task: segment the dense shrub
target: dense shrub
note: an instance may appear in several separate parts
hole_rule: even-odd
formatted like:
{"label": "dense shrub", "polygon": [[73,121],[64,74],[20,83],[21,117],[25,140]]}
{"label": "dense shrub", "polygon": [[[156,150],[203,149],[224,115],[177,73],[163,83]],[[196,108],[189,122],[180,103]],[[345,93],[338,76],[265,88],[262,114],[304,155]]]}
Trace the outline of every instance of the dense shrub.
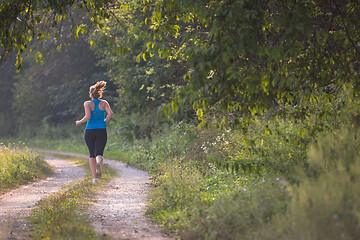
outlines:
{"label": "dense shrub", "polygon": [[287,212],[284,216],[280,216],[271,224],[266,228],[262,230],[262,237],[259,239],[292,239],[296,240],[345,239],[358,239],[360,235],[359,219],[360,199],[360,192],[357,190],[360,183],[360,158],[359,131],[355,129],[347,130],[343,130],[345,129],[326,134],[319,138],[311,147],[309,153],[309,162],[311,167],[316,173],[313,178],[305,178],[301,184],[295,190]]}

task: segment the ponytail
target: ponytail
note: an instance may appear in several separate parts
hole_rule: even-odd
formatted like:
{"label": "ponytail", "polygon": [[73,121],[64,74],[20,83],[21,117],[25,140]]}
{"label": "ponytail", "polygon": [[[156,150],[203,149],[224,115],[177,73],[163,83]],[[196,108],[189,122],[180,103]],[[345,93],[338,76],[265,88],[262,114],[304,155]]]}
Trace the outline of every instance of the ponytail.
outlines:
{"label": "ponytail", "polygon": [[102,98],[102,94],[105,88],[107,83],[104,81],[100,81],[90,87],[90,93],[92,98],[97,99]]}

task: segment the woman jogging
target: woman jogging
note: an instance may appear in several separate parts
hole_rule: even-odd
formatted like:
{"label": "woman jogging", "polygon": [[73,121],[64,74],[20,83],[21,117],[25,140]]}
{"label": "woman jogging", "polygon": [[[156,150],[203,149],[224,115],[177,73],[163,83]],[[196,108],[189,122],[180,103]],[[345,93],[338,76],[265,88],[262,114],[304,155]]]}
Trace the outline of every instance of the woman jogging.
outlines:
{"label": "woman jogging", "polygon": [[[101,99],[104,90],[106,85],[106,81],[99,81],[94,85],[90,87],[89,95],[91,99],[90,101],[85,101],[84,104],[85,116],[80,120],[76,121],[76,126],[84,122],[87,122],[84,137],[87,146],[89,150],[90,157],[89,162],[93,177],[93,183],[97,183],[99,178],[101,177],[101,165],[103,161],[103,154],[107,139],[106,123],[111,119],[112,115],[112,111],[107,101]],[[105,112],[107,113],[106,118],[105,117]]]}

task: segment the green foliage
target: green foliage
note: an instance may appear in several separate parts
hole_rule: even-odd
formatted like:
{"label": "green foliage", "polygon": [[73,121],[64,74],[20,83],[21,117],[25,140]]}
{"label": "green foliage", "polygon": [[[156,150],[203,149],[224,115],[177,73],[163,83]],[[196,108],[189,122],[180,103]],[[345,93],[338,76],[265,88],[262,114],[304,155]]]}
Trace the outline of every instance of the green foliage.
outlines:
{"label": "green foliage", "polygon": [[356,162],[360,152],[360,141],[358,137],[360,133],[355,129],[342,129],[333,131],[330,135],[329,133],[324,133],[317,142],[311,145],[308,153],[309,163],[311,167],[319,175],[329,172],[336,171],[352,171],[352,167]]}
{"label": "green foliage", "polygon": [[[293,173],[294,166],[299,166],[306,167],[306,153],[307,145],[311,140],[304,123],[299,122],[297,123],[291,120],[274,119],[272,120],[265,116],[254,118],[243,131],[233,130],[217,131],[217,134],[212,138],[206,137],[198,147],[202,149],[206,155],[207,159],[215,162],[217,167],[223,168],[232,171],[260,172],[264,169],[272,169],[272,171],[280,173],[285,176],[291,176]],[[203,135],[208,134],[210,130],[204,130]]]}
{"label": "green foliage", "polygon": [[88,98],[88,87],[99,79],[106,79],[106,76],[100,75],[101,69],[95,67],[95,59],[86,42],[80,40],[58,53],[53,45],[46,45],[42,46],[47,49],[47,54],[43,57],[45,61],[41,66],[33,60],[35,53],[33,52],[26,54],[24,61],[26,65],[16,77],[19,81],[13,85],[14,99],[12,103],[13,114],[17,116],[17,122],[21,128],[31,127],[32,128],[41,126],[41,124],[48,124],[52,125],[73,123],[74,119],[81,116],[84,112],[82,103]]}
{"label": "green foliage", "polygon": [[[285,212],[287,203],[289,199],[284,187],[280,184],[279,177],[272,173],[272,169],[266,166],[255,171],[239,169],[235,171],[229,171],[224,168],[216,166],[214,156],[220,156],[219,151],[230,144],[225,142],[219,149],[210,146],[221,145],[221,142],[228,141],[218,129],[212,129],[200,131],[186,124],[181,123],[162,133],[152,140],[150,144],[130,150],[128,161],[132,162],[131,158],[136,158],[135,165],[144,167],[149,170],[152,175],[155,188],[152,193],[151,200],[147,214],[171,230],[179,233],[183,239],[220,239],[224,236],[234,236],[234,240],[241,236],[251,236],[258,231],[258,228],[267,223],[275,216]],[[226,150],[228,155],[236,155],[234,151]],[[210,142],[218,142],[215,145]]]}
{"label": "green foliage", "polygon": [[[45,92],[41,90],[40,86],[35,84],[36,80],[32,77],[25,80],[20,81],[14,85],[16,94],[14,97],[13,107],[17,116],[19,116],[18,123],[21,127],[27,124],[33,126],[40,123],[43,118],[43,115],[38,113],[42,113],[46,112],[46,108],[47,106],[43,103],[47,103],[46,98]],[[31,91],[28,90],[31,89]],[[36,111],[33,110],[36,109]]]}
{"label": "green foliage", "polygon": [[[0,101],[8,108],[0,113],[1,128],[0,133],[4,136],[19,134],[23,135],[35,135],[40,131],[44,125],[52,126],[73,124],[75,120],[82,117],[84,113],[83,102],[89,98],[88,93],[88,87],[97,81],[102,80],[108,80],[104,68],[96,66],[97,59],[90,49],[86,40],[87,36],[84,32],[75,42],[71,37],[71,21],[64,19],[61,24],[61,26],[57,26],[55,30],[64,37],[56,41],[58,45],[54,45],[54,38],[48,39],[41,42],[32,42],[27,45],[29,47],[22,52],[23,62],[23,66],[20,73],[16,73],[15,64],[16,53],[14,52],[10,55],[8,61],[2,63],[0,70]],[[72,8],[73,20],[85,23],[89,22],[86,18],[86,13]],[[116,95],[114,84],[109,83],[105,94],[108,101],[112,104]]]}
{"label": "green foliage", "polygon": [[266,179],[247,188],[235,189],[230,193],[221,195],[218,200],[216,200],[212,206],[207,206],[200,209],[198,214],[195,218],[191,219],[189,226],[181,230],[181,236],[185,239],[253,239],[261,229],[275,217],[285,213],[289,199],[289,196],[282,185],[275,179]]}
{"label": "green foliage", "polygon": [[20,138],[22,143],[23,141],[27,146],[31,148],[44,149],[50,149],[59,151],[80,153],[83,154],[88,154],[88,150],[85,143],[84,138],[84,129],[74,125],[76,124],[57,126],[51,126],[45,123],[39,128],[29,129],[22,129],[21,137],[16,137],[9,139],[0,139],[5,142],[17,142]]}
{"label": "green foliage", "polygon": [[[30,150],[26,149],[20,149],[15,145],[10,144],[7,146],[0,144],[0,191],[8,190],[8,189],[16,187],[44,177],[50,174],[51,170],[48,164],[46,164],[41,156]],[[23,147],[21,141],[19,141],[20,147]]]}
{"label": "green foliage", "polygon": [[[279,104],[276,113],[268,113],[250,118],[240,118],[239,131],[226,128],[218,133],[216,137],[203,142],[202,149],[210,154],[208,158],[216,162],[218,167],[223,167],[233,171],[241,169],[247,171],[257,171],[263,168],[271,168],[274,172],[278,172],[294,181],[297,181],[297,166],[305,170],[307,174],[312,175],[314,171],[309,168],[309,164],[306,156],[309,143],[315,140],[320,133],[330,129],[335,130],[348,125],[358,126],[358,110],[359,102],[353,90],[344,85],[342,92],[330,96],[321,91],[317,92],[317,96],[307,100],[304,98],[297,100],[296,105],[284,104]],[[218,111],[204,116],[204,120],[209,123],[210,129],[215,123],[220,121],[217,116],[223,116],[226,114]],[[226,127],[228,123],[223,124]]]}
{"label": "green foliage", "polygon": [[84,33],[85,29],[83,24],[78,25],[72,13],[74,8],[81,10],[86,9],[94,23],[98,24],[100,19],[108,17],[104,10],[107,4],[113,1],[105,0],[99,1],[89,0],[76,2],[67,0],[63,1],[47,1],[43,0],[33,1],[29,0],[25,1],[7,1],[1,1],[0,10],[0,45],[1,49],[0,54],[0,64],[9,55],[12,50],[15,50],[17,54],[16,64],[19,70],[22,66],[22,53],[27,48],[29,43],[34,40],[44,40],[49,37],[52,30],[56,41],[61,37],[61,30],[56,29],[55,27],[62,24],[65,19],[71,19],[71,28],[72,38],[78,39],[79,32]]}
{"label": "green foliage", "polygon": [[[308,99],[312,96],[316,96],[317,91],[331,88],[331,85],[339,86],[348,81],[358,90],[357,82],[359,74],[357,66],[358,58],[358,49],[356,44],[359,38],[357,28],[359,17],[359,7],[356,1],[350,0],[343,4],[328,4],[323,0],[309,2],[277,1],[268,2],[248,0],[220,1],[155,1],[145,1],[137,7],[143,10],[143,18],[137,16],[136,20],[141,28],[137,28],[136,35],[147,39],[146,51],[138,55],[150,62],[158,56],[170,62],[175,60],[184,67],[186,84],[174,89],[172,101],[164,109],[167,115],[170,110],[177,112],[178,106],[190,102],[195,109],[200,120],[204,121],[202,115],[208,112],[211,106],[233,114],[253,115],[276,107],[279,102],[293,103],[298,98]],[[148,60],[148,55],[153,57]]]}
{"label": "green foliage", "polygon": [[[319,209],[320,202],[308,209],[297,210],[297,213],[308,212],[309,216],[299,215],[291,216],[290,212],[292,208],[296,209],[301,204],[292,197],[296,196],[321,200],[333,191],[337,192],[342,196],[341,190],[351,195],[349,199],[356,199],[356,195],[340,187],[335,190],[329,189],[337,177],[345,175],[343,171],[334,173],[334,181],[322,180],[320,187],[314,182],[323,172],[329,173],[329,167],[340,160],[346,158],[344,169],[352,169],[353,161],[348,161],[359,152],[356,135],[348,135],[345,131],[336,131],[346,125],[356,125],[358,101],[351,97],[353,93],[346,90],[336,97],[328,98],[320,93],[313,102],[299,101],[297,106],[285,105],[278,109],[288,116],[294,116],[306,106],[307,114],[301,119],[274,118],[268,115],[259,116],[248,122],[242,130],[224,130],[213,128],[210,124],[209,129],[198,129],[184,123],[177,125],[153,138],[151,142],[142,144],[129,149],[127,159],[131,163],[149,170],[153,177],[155,186],[147,214],[173,231],[177,231],[184,239],[227,239],[231,237],[249,239],[288,239],[287,231],[291,226],[284,224],[291,220],[296,227],[300,220],[306,222],[302,227],[294,228],[294,239],[301,239],[303,229],[316,224],[309,219],[315,218],[321,224],[321,218],[331,218],[322,214],[317,218],[310,214],[315,208]],[[319,138],[327,128],[335,131],[335,137]],[[309,182],[311,194],[303,191],[301,187]],[[353,207],[349,205],[342,205],[344,211],[352,211]],[[329,200],[329,205],[323,206],[321,211],[325,212],[333,203]],[[318,146],[312,145],[309,152],[310,144],[315,141],[322,143]],[[319,225],[317,231],[326,231],[326,228]],[[354,234],[348,229],[344,229],[345,234]],[[316,153],[325,156],[318,160]],[[308,237],[315,233],[310,228]],[[305,204],[308,200],[301,200]],[[324,239],[320,237],[311,239]]]}
{"label": "green foliage", "polygon": [[[345,130],[340,126],[355,124],[357,100],[348,101],[349,92],[345,92],[336,99],[319,98],[313,105],[309,105],[309,115],[302,120],[274,118],[270,122],[267,115],[257,117],[242,130],[224,130],[216,128],[200,129],[183,122],[173,126],[154,136],[152,141],[144,140],[127,143],[114,131],[110,131],[107,155],[124,157],[125,161],[147,170],[151,173],[154,185],[147,215],[170,230],[175,232],[185,239],[337,239],[343,236],[347,239],[356,239],[357,233],[358,198],[356,188],[358,184],[359,132],[353,129]],[[285,106],[285,110],[290,114],[294,114],[306,104],[299,102],[297,107]],[[321,134],[326,129],[331,129],[332,134]],[[238,169],[230,167],[236,163],[240,163]]]}
{"label": "green foliage", "polygon": [[359,183],[360,163],[358,129],[349,128],[331,133],[323,134],[311,147],[309,151],[309,161],[313,169],[317,170],[318,177],[305,179],[294,192],[290,203],[288,211],[284,216],[280,216],[267,228],[277,230],[277,234],[265,231],[259,239],[340,239],[357,239],[360,233],[358,228],[359,216],[359,208],[360,196],[357,190]]}
{"label": "green foliage", "polygon": [[[180,86],[186,84],[183,78],[185,72],[185,68],[178,61],[163,59],[156,55],[144,52],[147,48],[151,47],[147,34],[148,26],[142,23],[149,15],[146,11],[144,12],[142,8],[142,1],[132,1],[119,7],[112,12],[112,17],[103,22],[103,28],[95,30],[92,34],[90,41],[93,50],[99,58],[99,64],[107,68],[109,77],[116,85],[119,96],[117,100],[116,106],[121,115],[121,124],[125,125],[127,129],[121,128],[125,135],[135,135],[134,137],[139,138],[144,137],[151,138],[151,131],[157,131],[159,126],[165,121],[163,113],[159,114],[156,109],[164,103],[170,103],[172,98],[171,93]],[[178,115],[174,117],[177,121],[189,116],[191,112],[187,109],[181,109]]]}
{"label": "green foliage", "polygon": [[[53,3],[38,1],[33,3],[6,1],[2,3],[0,15],[2,32],[1,41],[6,56],[12,48],[17,49],[19,54],[23,52],[31,38],[45,39],[47,34],[37,28],[37,24],[41,24],[53,30],[56,44],[61,34],[58,23],[69,17],[72,36],[78,39],[80,33],[85,34],[87,22],[76,22],[72,7],[79,11],[86,8],[91,16],[90,21],[97,27],[90,42],[98,56],[102,56],[99,62],[108,68],[110,76],[119,87],[119,108],[126,113],[147,114],[157,107],[164,104],[163,109],[166,115],[170,117],[170,112],[181,113],[182,117],[190,117],[189,107],[193,107],[200,121],[205,121],[203,115],[208,113],[212,107],[233,115],[231,122],[236,124],[241,116],[260,114],[285,102],[291,104],[302,99],[308,100],[315,96],[317,92],[325,90],[330,96],[344,83],[348,83],[358,92],[358,71],[359,7],[356,0],[348,0],[344,3],[329,4],[324,0],[295,2],[291,1],[262,1],[244,0],[199,2],[195,0],[135,1],[128,2],[116,1],[91,1],[78,2],[64,1]],[[42,62],[45,54],[37,53],[36,58]],[[306,114],[306,110],[298,113]]]}
{"label": "green foliage", "polygon": [[263,176],[268,175],[270,179],[269,171],[266,168],[260,169],[258,173],[240,170],[238,171],[230,172],[223,168],[219,168],[215,165],[215,161],[211,156],[218,154],[214,152],[206,152],[206,149],[202,148],[204,141],[208,141],[218,137],[219,131],[218,129],[200,131],[191,125],[181,122],[162,132],[154,137],[151,142],[135,142],[135,146],[129,146],[121,147],[117,141],[117,148],[115,143],[109,143],[112,148],[123,151],[127,153],[126,161],[134,165],[148,170],[152,175],[154,184],[156,187],[152,193],[151,202],[147,211],[147,214],[157,221],[163,224],[171,230],[182,230],[182,234],[186,235],[193,223],[203,216],[207,209],[224,196],[231,193],[238,188],[246,188],[250,189],[255,183],[262,184]]}
{"label": "green foliage", "polygon": [[[155,185],[151,203],[147,213],[160,223],[179,233],[186,239],[309,239],[356,239],[359,202],[356,189],[358,185],[358,134],[337,130],[347,126],[359,126],[359,18],[360,9],[357,0],[335,1],[318,0],[312,1],[279,1],[233,0],[229,1],[165,0],[115,2],[105,10],[106,0],[95,6],[93,1],[84,1],[76,6],[100,11],[92,11],[92,20],[98,27],[92,32],[90,43],[101,65],[107,69],[109,78],[115,83],[119,96],[114,107],[118,112],[110,125],[108,149],[109,156],[124,157],[130,163],[150,171]],[[43,126],[41,135],[62,135],[47,120],[59,118],[66,109],[66,88],[74,83],[68,78],[49,85],[38,75],[33,75],[42,67],[26,69],[24,65],[25,74],[17,78],[14,109],[23,114],[23,119]],[[43,108],[47,115],[35,116],[28,109],[37,104],[35,98],[21,86],[30,86],[37,91],[39,99],[50,102]],[[71,6],[70,1],[51,5],[48,11],[56,16],[66,16],[68,9],[59,6]],[[75,39],[85,33],[85,25],[71,25]],[[48,67],[45,54],[34,51],[34,57]],[[163,110],[166,116],[175,118],[175,124],[156,114],[158,109]],[[92,75],[75,79],[76,86],[85,84]],[[197,115],[202,130],[190,124]],[[83,144],[76,135],[69,143],[73,145]],[[46,144],[51,147],[68,146],[62,141],[53,140],[58,146]],[[74,112],[67,115],[71,120],[79,110],[74,108]],[[10,48],[25,49],[23,44],[14,45]],[[321,136],[324,131],[334,132],[334,135]],[[9,4],[8,0],[1,6],[3,11]],[[1,115],[0,122],[11,118]],[[45,92],[37,84],[48,87]],[[22,22],[13,29],[22,29]],[[59,33],[53,32],[58,42]],[[28,100],[23,107],[18,104]],[[5,13],[0,10],[0,19]],[[31,41],[25,37],[22,42]],[[17,44],[17,38],[10,41]],[[8,90],[13,84],[6,84]]]}

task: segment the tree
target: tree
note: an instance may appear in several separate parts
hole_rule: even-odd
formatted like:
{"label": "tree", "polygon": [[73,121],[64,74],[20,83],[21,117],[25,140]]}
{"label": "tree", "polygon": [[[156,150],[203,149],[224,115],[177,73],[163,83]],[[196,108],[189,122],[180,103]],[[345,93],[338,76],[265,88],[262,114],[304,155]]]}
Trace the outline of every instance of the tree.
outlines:
{"label": "tree", "polygon": [[11,110],[11,105],[13,101],[13,94],[12,90],[14,87],[14,83],[18,81],[15,79],[16,71],[15,65],[16,59],[16,54],[11,54],[6,62],[0,65],[0,100],[2,108],[0,112],[0,136],[2,136],[14,134],[15,130],[15,120]]}
{"label": "tree", "polygon": [[[314,93],[319,90],[333,89],[345,83],[350,83],[358,90],[359,74],[359,53],[360,33],[358,29],[360,22],[360,4],[357,0],[337,1],[320,0],[312,1],[287,1],[237,0],[211,1],[183,0],[176,1],[164,0],[145,4],[154,12],[148,23],[151,32],[154,46],[147,51],[151,53],[162,52],[165,56],[186,61],[188,68],[187,76],[189,84],[175,91],[173,105],[190,98],[200,118],[212,106],[227,112],[235,112],[247,115],[265,111],[270,108],[276,107],[279,102],[293,103],[296,96],[302,92],[302,96],[315,98]],[[170,35],[178,38],[180,43],[175,47],[158,45],[156,40],[166,38]],[[187,29],[184,34],[179,34],[183,29]]]}
{"label": "tree", "polygon": [[[99,34],[106,34],[107,30],[115,33],[107,35],[111,55],[106,50],[104,56],[111,56],[114,61],[118,60],[116,54],[130,54],[131,58],[136,54],[139,64],[127,68],[137,70],[144,68],[157,70],[164,66],[170,66],[180,70],[178,75],[183,75],[184,82],[178,82],[172,93],[171,103],[165,105],[164,110],[169,115],[171,111],[176,112],[182,104],[192,104],[199,118],[212,109],[223,111],[225,118],[233,114],[235,123],[238,116],[247,116],[278,107],[278,104],[287,103],[294,105],[299,97],[316,99],[316,91],[323,91],[332,93],[345,83],[350,84],[357,92],[359,88],[359,45],[360,5],[357,0],[313,0],[276,0],[272,1],[260,0],[226,0],[218,1],[180,0],[106,1],[57,1],[51,4],[46,1],[37,1],[33,4],[29,1],[7,1],[1,5],[0,17],[2,34],[0,37],[5,56],[9,49],[16,48],[20,54],[31,36],[38,36],[38,31],[32,28],[40,23],[50,27],[52,23],[56,24],[65,16],[71,16],[66,10],[70,6],[83,9],[88,8],[93,20],[101,30]],[[133,91],[140,87],[120,80],[118,81]],[[116,16],[117,26],[108,26],[110,16]],[[84,29],[84,25],[80,25],[72,31],[75,36]],[[152,81],[154,75],[142,76]],[[143,86],[149,87],[152,92],[150,81]],[[125,76],[116,75],[119,80]],[[120,56],[121,62],[127,58]],[[121,74],[129,74],[122,70]]]}
{"label": "tree", "polygon": [[[144,60],[156,70],[164,65],[164,61],[169,64],[177,63],[185,81],[173,90],[172,101],[163,107],[168,116],[170,111],[177,112],[181,105],[191,103],[200,119],[211,110],[222,111],[225,121],[228,116],[235,116],[232,121],[236,122],[239,116],[248,116],[278,107],[282,103],[289,103],[295,105],[299,98],[316,99],[316,91],[325,91],[332,95],[339,85],[348,83],[358,90],[359,70],[359,47],[360,36],[357,28],[360,24],[360,11],[359,2],[355,0],[339,1],[320,0],[312,1],[302,0],[298,1],[228,0],[220,1],[174,0],[133,1],[131,7],[137,13],[130,16],[120,15],[121,24],[116,27],[125,28],[120,38],[109,34],[110,43],[108,49],[112,46],[121,46],[120,50],[116,47],[118,53],[127,53],[123,40],[133,38],[137,45],[125,42],[136,49],[130,49],[131,55],[137,54],[138,61]],[[162,58],[163,62],[155,59]]]}
{"label": "tree", "polygon": [[61,25],[66,18],[72,19],[72,36],[77,39],[79,32],[85,32],[85,26],[76,22],[72,14],[72,9],[86,9],[91,16],[92,21],[96,24],[99,22],[99,19],[107,17],[108,13],[105,9],[111,5],[112,0],[65,0],[59,1],[35,0],[2,0],[0,7],[0,63],[4,61],[9,54],[14,50],[16,51],[18,56],[16,64],[20,70],[22,62],[21,55],[27,47],[30,42],[35,39],[39,40],[43,40],[49,37],[52,29],[55,39],[61,38],[61,34],[54,26]]}
{"label": "tree", "polygon": [[[157,114],[157,108],[163,104],[171,102],[171,93],[180,86],[185,84],[183,77],[186,72],[186,68],[176,60],[170,60],[164,59],[156,55],[148,56],[146,52],[148,41],[147,37],[148,27],[142,23],[150,15],[142,10],[142,1],[133,1],[125,6],[117,8],[114,12],[113,16],[102,23],[103,27],[94,31],[91,38],[92,48],[100,59],[99,63],[108,69],[109,78],[118,86],[119,97],[117,101],[121,115],[130,115],[139,121],[132,121],[127,123],[130,129],[138,129],[136,132],[137,137],[144,136],[151,138],[151,132],[158,127],[160,123],[164,120],[163,114]],[[187,115],[186,111],[176,116],[179,120]],[[168,44],[166,41],[161,44]]]}

